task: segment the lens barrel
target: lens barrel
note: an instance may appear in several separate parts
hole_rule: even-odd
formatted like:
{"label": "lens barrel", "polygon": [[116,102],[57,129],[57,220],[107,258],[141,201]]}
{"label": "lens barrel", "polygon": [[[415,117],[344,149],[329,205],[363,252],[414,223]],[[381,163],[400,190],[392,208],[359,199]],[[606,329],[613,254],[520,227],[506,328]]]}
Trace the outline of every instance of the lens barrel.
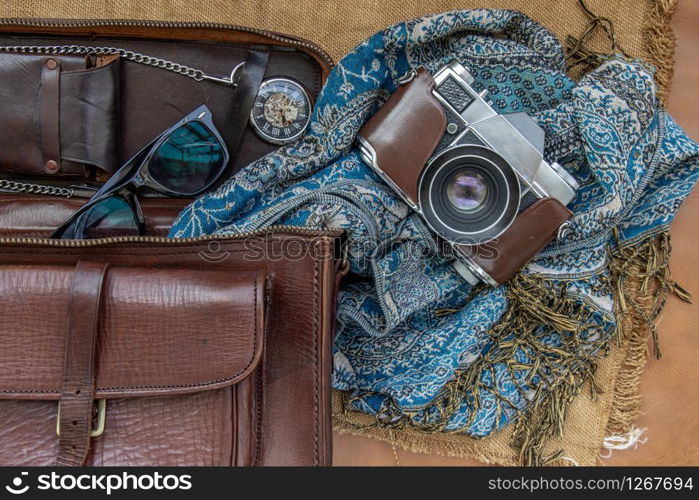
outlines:
{"label": "lens barrel", "polygon": [[494,151],[486,147],[474,145],[461,145],[444,151],[434,158],[424,169],[421,177],[419,190],[420,204],[424,216],[431,228],[444,238],[463,244],[480,244],[495,238],[507,229],[517,215],[520,198],[519,180],[509,163]]}

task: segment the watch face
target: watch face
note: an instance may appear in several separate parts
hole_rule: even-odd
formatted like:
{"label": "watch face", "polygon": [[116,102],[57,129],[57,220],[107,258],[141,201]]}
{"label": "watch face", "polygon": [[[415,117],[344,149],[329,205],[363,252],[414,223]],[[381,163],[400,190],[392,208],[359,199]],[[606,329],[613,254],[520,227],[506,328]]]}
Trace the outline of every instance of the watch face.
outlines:
{"label": "watch face", "polygon": [[304,133],[309,123],[312,105],[307,92],[299,83],[287,78],[272,78],[263,81],[257,94],[251,112],[251,124],[256,131],[264,140],[276,144],[283,144],[293,141]]}

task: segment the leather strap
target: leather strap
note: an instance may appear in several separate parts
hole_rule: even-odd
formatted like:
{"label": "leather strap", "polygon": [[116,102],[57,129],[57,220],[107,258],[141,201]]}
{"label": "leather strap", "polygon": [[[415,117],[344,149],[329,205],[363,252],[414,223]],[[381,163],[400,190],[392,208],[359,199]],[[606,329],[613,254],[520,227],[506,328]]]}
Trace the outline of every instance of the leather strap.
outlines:
{"label": "leather strap", "polygon": [[59,450],[55,465],[64,465],[79,466],[84,464],[89,449],[93,410],[95,385],[95,353],[101,292],[108,266],[107,262],[78,261],[70,293],[64,371],[63,393],[59,405]]}
{"label": "leather strap", "polygon": [[57,173],[60,169],[60,135],[59,131],[60,109],[60,80],[61,66],[58,58],[47,58],[43,65],[41,81],[40,116],[40,139],[43,158],[44,171],[51,174]]}
{"label": "leather strap", "polygon": [[233,93],[232,105],[226,115],[222,134],[226,140],[231,160],[228,165],[234,165],[241,143],[243,135],[248,125],[251,109],[265,73],[270,53],[260,50],[250,49],[247,54],[244,68]]}

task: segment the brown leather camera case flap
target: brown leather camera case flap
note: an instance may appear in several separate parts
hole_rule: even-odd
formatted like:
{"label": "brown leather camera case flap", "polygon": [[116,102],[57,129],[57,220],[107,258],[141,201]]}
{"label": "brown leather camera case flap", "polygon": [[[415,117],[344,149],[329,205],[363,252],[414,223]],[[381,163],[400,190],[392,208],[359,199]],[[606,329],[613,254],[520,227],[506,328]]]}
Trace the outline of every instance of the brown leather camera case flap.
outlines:
{"label": "brown leather camera case flap", "polygon": [[[189,23],[175,23],[148,21],[52,20],[8,20],[0,23],[0,46],[69,45],[115,47],[158,58],[201,70],[209,75],[228,77],[236,66],[250,58],[251,51],[264,55],[263,77],[283,76],[296,80],[307,89],[312,99],[318,96],[323,82],[332,67],[332,60],[323,50],[313,43],[286,35],[243,27]],[[243,104],[251,106],[258,87],[244,89],[245,96],[231,86],[209,81],[197,81],[181,74],[121,59],[120,63],[121,83],[116,114],[118,122],[115,162],[120,165],[167,128],[200,105],[207,104],[214,114],[214,122],[226,141],[231,155],[230,173],[279,147],[259,138],[248,124]],[[241,124],[244,129],[240,140],[237,131]],[[8,171],[4,163],[0,169]]]}
{"label": "brown leather camera case flap", "polygon": [[446,126],[446,116],[443,109],[432,93],[435,84],[433,78],[421,67],[412,81],[398,88],[389,99],[363,127],[359,133],[375,150],[378,167],[417,205],[418,199],[418,182],[422,169],[429,159],[444,134]]}
{"label": "brown leather camera case flap", "polygon": [[[331,460],[330,390],[331,330],[338,263],[335,259],[335,234],[299,230],[294,232],[189,241],[158,239],[94,240],[77,244],[52,240],[1,240],[0,251],[0,365],[0,465],[191,465],[328,465]],[[98,428],[102,412],[106,416],[102,435],[90,437],[90,431]],[[283,258],[286,251],[293,252],[294,258]]]}
{"label": "brown leather camera case flap", "polygon": [[499,284],[507,282],[553,239],[562,224],[573,216],[572,212],[555,198],[544,198],[537,201],[519,214],[508,230],[494,240],[479,246],[459,245],[460,249],[487,273]]}

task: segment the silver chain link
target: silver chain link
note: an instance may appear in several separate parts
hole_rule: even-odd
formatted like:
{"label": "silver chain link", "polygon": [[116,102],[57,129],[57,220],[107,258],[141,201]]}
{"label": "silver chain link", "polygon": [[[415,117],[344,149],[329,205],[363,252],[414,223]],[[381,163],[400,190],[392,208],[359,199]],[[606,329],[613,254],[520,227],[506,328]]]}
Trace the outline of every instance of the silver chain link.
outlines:
{"label": "silver chain link", "polygon": [[0,179],[0,189],[4,189],[16,192],[57,196],[71,198],[74,194],[74,190],[72,189],[49,185],[35,184],[4,179]]}
{"label": "silver chain link", "polygon": [[64,46],[0,46],[0,52],[46,55],[77,55],[116,56],[136,63],[158,68],[189,77],[199,82],[209,80],[234,86],[236,85],[238,72],[242,69],[243,63],[239,64],[233,71],[230,77],[221,77],[208,75],[201,70],[190,67],[167,60],[116,47],[95,47],[75,45],[66,45]]}

